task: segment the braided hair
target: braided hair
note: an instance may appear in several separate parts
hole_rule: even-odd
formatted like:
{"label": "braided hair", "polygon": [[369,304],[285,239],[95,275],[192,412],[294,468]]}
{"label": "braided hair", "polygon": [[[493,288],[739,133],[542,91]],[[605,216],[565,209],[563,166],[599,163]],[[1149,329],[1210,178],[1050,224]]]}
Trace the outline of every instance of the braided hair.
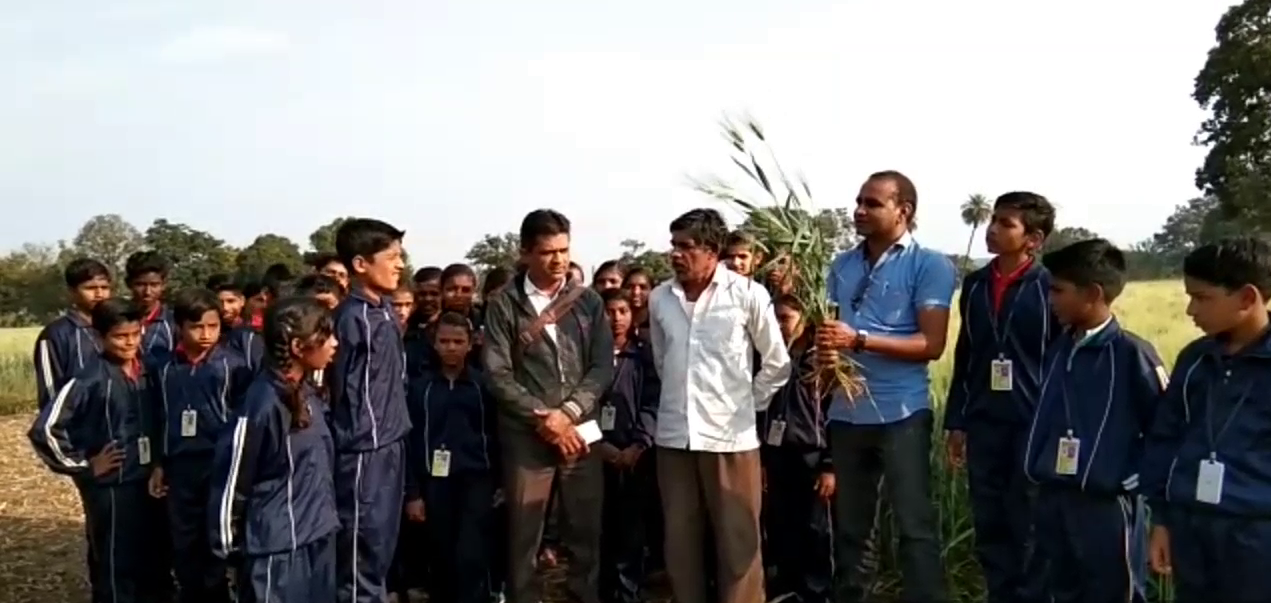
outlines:
{"label": "braided hair", "polygon": [[[334,333],[333,319],[328,309],[315,299],[307,297],[293,297],[282,300],[270,307],[265,316],[263,331],[267,366],[281,376],[297,367],[291,348],[292,341],[299,340],[303,346],[320,345]],[[287,395],[284,401],[292,416],[291,425],[292,429],[304,429],[311,423],[310,409],[303,397],[303,384],[306,379],[296,380],[284,378],[283,382],[287,384]]]}

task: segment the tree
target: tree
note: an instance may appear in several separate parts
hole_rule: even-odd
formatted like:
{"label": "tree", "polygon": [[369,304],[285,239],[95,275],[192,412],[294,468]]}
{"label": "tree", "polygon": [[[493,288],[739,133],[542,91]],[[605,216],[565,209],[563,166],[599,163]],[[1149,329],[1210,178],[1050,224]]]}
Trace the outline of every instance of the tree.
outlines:
{"label": "tree", "polygon": [[658,252],[647,248],[644,243],[634,239],[626,239],[619,244],[624,250],[619,260],[625,267],[641,267],[648,272],[652,281],[656,284],[670,278],[673,274],[667,252]]}
{"label": "tree", "polygon": [[[112,270],[120,278],[126,258],[132,253],[140,249],[143,243],[140,231],[118,214],[105,214],[92,217],[82,225],[72,242],[76,253],[100,261]],[[117,277],[118,282],[124,280]]]}
{"label": "tree", "polygon": [[1271,0],[1245,0],[1228,9],[1215,28],[1215,43],[1194,82],[1193,99],[1211,115],[1202,123],[1196,141],[1209,149],[1201,168],[1196,172],[1196,183],[1203,193],[1215,197],[1227,217],[1245,217],[1247,225],[1265,231],[1271,224],[1271,80],[1271,63],[1266,59],[1271,53]]}
{"label": "tree", "polygon": [[21,248],[0,257],[0,327],[23,326],[47,321],[66,307],[68,301],[62,271],[65,264],[70,258],[64,246],[37,245],[28,243]]}
{"label": "tree", "polygon": [[1045,241],[1042,248],[1042,252],[1046,253],[1060,249],[1076,242],[1097,238],[1100,236],[1084,227],[1062,227],[1051,234]]}
{"label": "tree", "polygon": [[169,222],[165,219],[156,219],[145,232],[143,237],[146,247],[164,255],[171,263],[169,282],[171,288],[202,287],[210,276],[220,273],[234,273],[236,266],[235,261],[236,251],[228,246],[221,240],[204,231],[195,229],[185,224]]}
{"label": "tree", "polygon": [[964,272],[969,270],[972,245],[979,227],[983,225],[992,217],[993,209],[987,197],[981,194],[972,194],[961,206],[961,218],[964,224],[972,228],[969,237],[962,267]]}
{"label": "tree", "polygon": [[247,247],[243,249],[236,255],[235,262],[240,277],[251,278],[259,278],[269,266],[278,263],[286,264],[295,274],[303,271],[303,260],[299,247],[292,241],[286,237],[271,233],[267,233],[259,236]]}
{"label": "tree", "polygon": [[327,224],[319,227],[310,234],[308,239],[311,251],[319,253],[334,253],[336,249],[335,240],[335,236],[338,229],[344,222],[353,218],[351,215],[346,217],[336,218]]}
{"label": "tree", "polygon": [[519,260],[521,255],[519,234],[514,232],[506,232],[501,235],[487,234],[480,240],[472,245],[465,257],[474,268],[483,273],[497,267],[513,269]]}

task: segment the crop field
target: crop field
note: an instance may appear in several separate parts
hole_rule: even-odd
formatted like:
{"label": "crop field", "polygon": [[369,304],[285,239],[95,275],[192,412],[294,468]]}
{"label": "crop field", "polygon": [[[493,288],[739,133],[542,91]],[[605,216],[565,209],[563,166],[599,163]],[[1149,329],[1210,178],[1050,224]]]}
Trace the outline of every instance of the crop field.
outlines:
{"label": "crop field", "polygon": [[[32,350],[38,329],[0,329],[0,577],[0,603],[56,603],[85,600],[83,524],[78,497],[68,481],[47,471],[30,451],[25,434],[33,418],[35,382],[31,364]],[[1153,343],[1169,367],[1180,348],[1199,334],[1185,314],[1186,299],[1179,281],[1132,283],[1115,306],[1122,324]],[[978,568],[971,554],[972,538],[963,477],[945,469],[943,446],[934,447],[933,484],[941,521],[949,588],[956,601],[982,601]],[[933,367],[932,395],[937,402],[942,401],[951,376],[952,339],[949,354]],[[885,571],[878,586],[882,592],[895,591],[897,575]],[[894,544],[886,538],[882,553],[884,567],[891,567]]]}

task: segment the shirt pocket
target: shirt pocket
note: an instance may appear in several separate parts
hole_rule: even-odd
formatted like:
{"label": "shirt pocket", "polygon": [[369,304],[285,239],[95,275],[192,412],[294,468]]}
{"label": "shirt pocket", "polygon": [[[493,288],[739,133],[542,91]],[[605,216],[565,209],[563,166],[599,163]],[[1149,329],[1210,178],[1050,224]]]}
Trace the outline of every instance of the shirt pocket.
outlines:
{"label": "shirt pocket", "polygon": [[902,326],[912,320],[912,304],[913,290],[906,281],[890,280],[883,281],[878,300],[877,312],[883,323],[889,326]]}
{"label": "shirt pocket", "polygon": [[746,326],[748,322],[748,312],[742,304],[733,299],[719,299],[717,304],[710,307],[708,312],[702,317],[700,326],[696,329],[699,345],[718,358],[730,361],[746,357],[749,347],[746,332]]}

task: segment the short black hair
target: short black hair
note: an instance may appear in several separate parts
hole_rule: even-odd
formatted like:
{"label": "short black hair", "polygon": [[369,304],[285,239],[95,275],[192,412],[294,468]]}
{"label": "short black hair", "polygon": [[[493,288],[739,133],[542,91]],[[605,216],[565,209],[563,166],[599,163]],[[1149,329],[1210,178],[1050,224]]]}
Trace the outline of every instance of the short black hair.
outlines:
{"label": "short black hair", "polygon": [[593,281],[605,272],[616,271],[619,273],[620,278],[625,278],[626,271],[620,260],[607,260],[600,264],[593,273]]}
{"label": "short black hair", "polygon": [[1264,299],[1271,295],[1271,244],[1259,237],[1244,236],[1225,238],[1196,248],[1185,257],[1183,263],[1184,276],[1232,291],[1238,290],[1246,286],[1254,286]]}
{"label": "short black hair", "polygon": [[224,273],[220,273],[210,276],[204,285],[207,289],[217,293],[226,292],[243,293],[243,287],[229,275]]}
{"label": "short black hair", "polygon": [[336,254],[349,271],[352,271],[355,258],[362,257],[368,260],[373,256],[389,248],[395,243],[401,243],[406,232],[380,220],[365,218],[351,218],[341,223],[336,233]]}
{"label": "short black hair", "polygon": [[531,250],[542,238],[560,235],[571,235],[571,224],[568,218],[561,213],[551,209],[539,209],[529,212],[523,219],[519,230],[520,246],[523,251]]}
{"label": "short black hair", "polygon": [[467,276],[473,279],[475,285],[476,279],[476,273],[471,266],[461,263],[456,263],[447,266],[442,272],[440,281],[444,284],[460,276]]}
{"label": "short black hair", "polygon": [[1110,304],[1120,295],[1124,288],[1126,280],[1126,262],[1123,252],[1106,239],[1096,238],[1074,243],[1045,255],[1042,262],[1053,278],[1069,282],[1081,288],[1087,288],[1098,285],[1103,291],[1105,301]]}
{"label": "short black hair", "polygon": [[309,257],[307,264],[315,270],[320,270],[324,267],[332,263],[342,263],[340,258],[335,252],[316,252]]}
{"label": "short black hair", "polygon": [[297,283],[295,289],[295,294],[303,296],[314,296],[324,294],[334,295],[338,297],[343,295],[343,291],[338,281],[331,277],[323,274],[308,274],[301,278]]}
{"label": "short black hair", "polygon": [[174,296],[172,302],[173,318],[177,325],[201,321],[207,312],[215,312],[219,319],[220,313],[220,306],[216,294],[209,289],[199,288],[188,288],[178,291]]}
{"label": "short black hair", "polygon": [[104,337],[113,329],[120,325],[133,322],[141,322],[144,315],[143,310],[132,301],[121,298],[111,298],[98,303],[93,309],[91,315],[91,323],[93,328],[100,336]]}
{"label": "short black hair", "polygon": [[740,247],[753,250],[757,245],[757,240],[752,233],[739,229],[729,233],[724,246],[725,248]]}
{"label": "short black hair", "polygon": [[437,327],[444,326],[451,326],[461,328],[466,332],[470,334],[473,328],[471,321],[461,313],[450,311],[446,311],[441,314],[437,321]]}
{"label": "short black hair", "polygon": [[513,272],[507,268],[503,267],[496,267],[485,273],[483,281],[481,291],[483,299],[492,294],[492,292],[504,286],[512,280]]}
{"label": "short black hair", "polygon": [[1046,197],[1035,193],[1024,191],[1016,191],[1004,194],[998,197],[994,204],[994,210],[1009,209],[1020,213],[1025,232],[1030,233],[1040,233],[1043,238],[1050,236],[1054,229],[1055,223],[1055,208]]}
{"label": "short black hair", "polygon": [[125,264],[126,283],[130,283],[143,275],[153,273],[158,274],[161,278],[166,280],[170,269],[170,264],[167,258],[158,252],[150,251],[137,251],[127,257]]}
{"label": "short black hair", "polygon": [[84,283],[100,277],[110,282],[111,278],[110,270],[100,261],[89,258],[76,258],[67,265],[63,272],[64,280],[68,288],[75,288]]}
{"label": "short black hair", "polygon": [[909,217],[909,225],[912,230],[916,225],[916,217],[918,197],[914,183],[907,175],[895,170],[884,170],[870,174],[868,181],[886,180],[895,184],[897,191],[896,203],[901,204],[908,203],[912,210]]}
{"label": "short black hair", "polygon": [[726,221],[716,209],[700,208],[691,210],[674,219],[670,224],[670,233],[683,232],[699,245],[718,254],[722,252],[730,234]]}
{"label": "short black hair", "polygon": [[773,300],[774,307],[779,306],[785,306],[801,314],[805,312],[805,307],[802,301],[797,297],[792,294],[781,294]]}
{"label": "short black hair", "polygon": [[628,303],[630,306],[631,300],[631,296],[627,291],[621,288],[616,288],[614,289],[609,289],[600,293],[601,298],[605,304],[616,301],[620,301]]}
{"label": "short black hair", "polygon": [[271,294],[275,293],[268,287],[267,287],[263,281],[254,279],[246,282],[243,286],[242,291],[245,297],[254,297],[262,293]]}
{"label": "short black hair", "polygon": [[443,272],[442,268],[435,266],[427,266],[417,270],[412,277],[412,281],[417,284],[421,284],[436,280],[441,280]]}
{"label": "short black hair", "polygon": [[276,263],[271,265],[267,268],[262,276],[263,280],[268,281],[272,280],[276,282],[286,282],[294,279],[294,274],[290,267],[283,263]]}

